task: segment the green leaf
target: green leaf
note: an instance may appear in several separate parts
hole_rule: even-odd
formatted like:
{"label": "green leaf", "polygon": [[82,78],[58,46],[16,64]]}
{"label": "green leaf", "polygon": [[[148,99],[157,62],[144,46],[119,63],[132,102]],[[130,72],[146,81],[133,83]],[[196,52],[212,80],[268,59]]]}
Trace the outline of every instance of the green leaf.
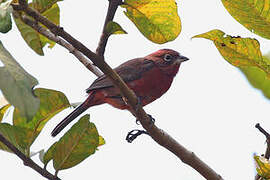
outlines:
{"label": "green leaf", "polygon": [[12,26],[12,23],[10,14],[12,11],[13,10],[10,4],[11,4],[12,0],[8,0],[4,1],[0,0],[0,32],[5,33],[6,33],[11,30]]}
{"label": "green leaf", "polygon": [[38,12],[42,13],[48,10],[54,5],[58,2],[63,0],[33,0],[33,6]]}
{"label": "green leaf", "polygon": [[6,14],[6,16],[2,17],[0,15],[0,32],[2,33],[6,33],[12,29],[12,23],[10,14]]}
{"label": "green leaf", "polygon": [[43,157],[42,161],[45,166],[47,165],[49,161],[53,159],[53,156],[57,142],[55,142],[46,152]]}
{"label": "green leaf", "polygon": [[15,16],[13,16],[13,18],[18,29],[21,34],[21,35],[29,47],[35,51],[38,54],[43,56],[44,54],[42,47],[42,44],[40,40],[39,33],[33,29],[29,26],[24,23],[21,19]]}
{"label": "green leaf", "polygon": [[174,40],[180,34],[181,30],[181,22],[179,17],[177,13],[177,6],[175,0],[168,0],[164,1],[154,0],[124,0],[124,4],[122,7],[126,8],[126,12],[124,12],[127,17],[134,23],[139,30],[146,38],[155,43],[162,44]]}
{"label": "green leaf", "polygon": [[39,158],[43,163],[43,158],[45,154],[45,152],[43,148],[42,150],[41,150],[38,152],[37,153],[39,154]]}
{"label": "green leaf", "polygon": [[4,115],[7,110],[8,109],[10,109],[8,108],[12,105],[8,104],[4,106],[0,109],[0,123],[2,120]]}
{"label": "green leaf", "polygon": [[122,28],[118,23],[111,21],[106,25],[106,33],[110,35],[115,34],[126,34],[128,33],[124,30]]}
{"label": "green leaf", "polygon": [[233,17],[240,23],[249,30],[265,38],[266,38],[270,39],[270,2],[267,0],[260,0],[256,1],[252,0],[222,0],[223,5],[224,5],[227,10],[231,15]]}
{"label": "green leaf", "polygon": [[[253,87],[254,87],[261,90],[265,97],[267,97],[269,100],[270,98],[270,80],[267,76],[265,72],[260,69],[256,67],[241,67],[240,69],[244,74]],[[263,56],[264,60],[269,62],[270,65],[270,59],[269,61],[268,57]]]}
{"label": "green leaf", "polygon": [[255,154],[254,158],[256,166],[256,170],[259,175],[265,179],[270,179],[270,165],[269,160],[263,157],[259,156],[256,156]]}
{"label": "green leaf", "polygon": [[70,130],[65,133],[65,134],[57,143],[53,157],[53,164],[56,171],[69,168],[74,166],[76,165],[95,152],[99,143],[99,136],[96,128],[94,124],[89,122],[89,115],[85,115],[75,124],[74,124]]}
{"label": "green leaf", "polygon": [[23,127],[31,130],[32,132],[32,136],[28,138],[30,146],[31,145],[39,134],[47,122],[54,116],[61,111],[68,107],[70,107],[70,104],[68,100],[65,95],[61,92],[53,90],[40,88],[38,88],[34,90],[35,95],[40,99],[40,106],[36,114],[32,119],[31,121],[27,121],[25,117],[21,115],[17,108],[15,108],[13,118],[13,124],[17,126]]}
{"label": "green leaf", "polygon": [[[60,24],[60,10],[58,5],[57,4],[53,4],[50,8],[43,12],[42,15],[46,17],[49,20],[55,24],[58,25]],[[40,34],[40,38],[42,46],[43,48],[47,43],[49,44],[49,48],[53,48],[53,47],[55,44],[55,42],[50,40],[44,36]]]}
{"label": "green leaf", "polygon": [[263,71],[270,77],[270,63],[263,58],[260,50],[260,46],[259,42],[255,39],[229,36],[229,35],[225,36],[225,33],[219,30],[213,30],[199,35],[193,36],[196,38],[205,38],[213,41],[220,53],[224,58],[226,60],[231,64],[237,67],[243,67],[250,66],[257,67]]}
{"label": "green leaf", "polygon": [[[55,44],[55,42],[50,40],[37,32],[29,26],[24,23],[19,17],[13,16],[16,24],[22,36],[30,48],[34,50],[37,54],[42,55],[44,55],[43,48],[47,45],[45,44],[49,44],[49,48],[52,48]],[[58,5],[55,3],[59,1],[60,0],[51,0],[53,1],[45,0],[36,0],[29,4],[29,6],[36,8],[39,12],[49,20],[53,22],[54,24],[59,25],[60,21],[60,10]],[[43,27],[47,29],[46,27],[42,25]]]}
{"label": "green leaf", "polygon": [[[0,123],[0,133],[6,138],[16,147],[22,152],[27,155],[28,155],[28,148],[27,137],[28,131],[27,129],[15,126],[13,126],[7,123]],[[10,152],[11,152],[5,145],[0,142],[0,149]]]}
{"label": "green leaf", "polygon": [[35,97],[32,91],[33,87],[38,84],[38,81],[24,70],[4,47],[0,40],[0,59],[4,65],[4,67],[0,67],[0,87],[6,99],[20,111],[21,115],[24,116],[28,120],[32,119],[39,107],[39,99]]}

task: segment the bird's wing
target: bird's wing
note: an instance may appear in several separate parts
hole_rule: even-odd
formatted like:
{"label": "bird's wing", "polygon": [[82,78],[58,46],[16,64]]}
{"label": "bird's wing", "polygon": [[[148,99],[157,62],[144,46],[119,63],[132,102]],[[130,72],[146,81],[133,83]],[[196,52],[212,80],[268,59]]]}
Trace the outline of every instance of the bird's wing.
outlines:
{"label": "bird's wing", "polygon": [[[154,61],[146,59],[142,59],[138,58],[137,59],[133,59],[126,62],[114,69],[120,76],[124,81],[124,82],[128,82],[136,80],[141,78],[142,74],[147,71],[154,67],[155,65]],[[88,93],[93,90],[104,88],[112,87],[114,85],[113,84],[109,78],[105,75],[102,75],[94,81],[90,87],[86,89],[87,94]]]}

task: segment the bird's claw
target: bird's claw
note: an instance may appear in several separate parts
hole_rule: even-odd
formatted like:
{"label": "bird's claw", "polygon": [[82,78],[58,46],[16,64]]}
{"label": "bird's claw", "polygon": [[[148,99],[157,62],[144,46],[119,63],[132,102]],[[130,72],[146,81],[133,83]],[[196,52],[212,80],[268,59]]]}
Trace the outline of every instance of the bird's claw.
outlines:
{"label": "bird's claw", "polygon": [[140,130],[136,129],[131,131],[127,134],[126,139],[128,143],[132,143],[133,141],[134,140],[139,136],[142,134],[146,134],[149,135],[149,133],[143,130]]}
{"label": "bird's claw", "polygon": [[150,119],[151,123],[155,124],[153,123],[155,123],[155,118],[154,118],[149,114],[147,114]]}
{"label": "bird's claw", "polygon": [[[149,114],[147,114],[150,119],[150,122],[154,124],[155,123],[155,119]],[[140,125],[140,122],[137,118],[136,120],[136,124],[139,125]]]}

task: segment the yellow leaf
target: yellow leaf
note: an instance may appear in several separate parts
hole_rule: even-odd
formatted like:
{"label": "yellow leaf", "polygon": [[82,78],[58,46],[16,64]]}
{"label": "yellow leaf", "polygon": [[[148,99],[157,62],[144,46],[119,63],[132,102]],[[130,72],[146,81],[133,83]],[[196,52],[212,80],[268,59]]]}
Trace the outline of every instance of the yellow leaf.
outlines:
{"label": "yellow leaf", "polygon": [[234,36],[225,35],[225,33],[219,30],[214,30],[198,35],[194,36],[193,38],[205,38],[213,41],[220,53],[224,58],[226,60],[233,65],[239,67],[244,67],[251,66],[256,67],[260,69],[265,72],[268,77],[270,76],[270,62],[263,58],[261,53],[260,48],[259,42],[255,39],[250,38],[232,37]]}
{"label": "yellow leaf", "polygon": [[4,105],[4,106],[0,108],[0,123],[2,121],[5,114],[8,109],[10,108],[11,104],[8,104]]}
{"label": "yellow leaf", "polygon": [[125,14],[136,26],[143,35],[151,41],[155,43],[162,44],[173,40],[180,34],[181,28],[181,22],[179,17],[177,13],[177,6],[175,0],[125,0],[122,7],[126,8]]}
{"label": "yellow leaf", "polygon": [[263,157],[259,156],[256,156],[255,154],[254,158],[256,166],[256,170],[258,174],[262,177],[266,179],[270,179],[270,165],[269,160]]}
{"label": "yellow leaf", "polygon": [[270,39],[270,1],[268,0],[222,0],[222,2],[225,7],[230,14],[240,23],[245,27],[251,31],[265,38],[266,38]]}
{"label": "yellow leaf", "polygon": [[105,144],[105,139],[101,136],[99,134],[99,145],[97,146],[101,146]]}

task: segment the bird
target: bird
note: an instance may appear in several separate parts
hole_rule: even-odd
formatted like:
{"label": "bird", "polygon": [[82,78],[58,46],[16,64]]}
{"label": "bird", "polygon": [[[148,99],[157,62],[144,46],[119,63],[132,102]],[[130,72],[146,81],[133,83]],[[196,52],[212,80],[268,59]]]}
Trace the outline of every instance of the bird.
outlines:
{"label": "bird", "polygon": [[[137,97],[140,103],[140,105],[144,106],[154,101],[162,96],[170,87],[177,73],[182,62],[189,60],[190,59],[182,55],[178,52],[174,50],[170,49],[161,49],[144,57],[132,59],[125,62],[119,66],[114,69],[119,75],[127,85],[129,88],[133,90]],[[128,104],[125,99],[121,95],[120,91],[112,82],[109,77],[104,74],[96,79],[86,90],[88,96],[85,101],[78,106],[65,118],[54,128],[51,134],[54,137],[64,129],[70,122],[76,118],[90,107],[102,104],[107,103],[111,105],[116,108],[123,110],[125,109],[130,111],[134,115],[134,110]]]}

